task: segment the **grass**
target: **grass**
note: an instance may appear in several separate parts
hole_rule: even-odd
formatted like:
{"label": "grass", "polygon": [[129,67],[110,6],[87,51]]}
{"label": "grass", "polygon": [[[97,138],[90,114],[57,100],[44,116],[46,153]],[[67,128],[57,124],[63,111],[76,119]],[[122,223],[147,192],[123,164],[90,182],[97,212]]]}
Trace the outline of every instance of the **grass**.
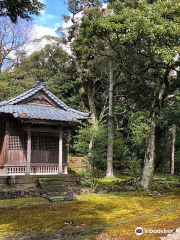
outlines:
{"label": "grass", "polygon": [[175,193],[170,193],[165,196],[149,196],[148,192],[141,193],[135,192],[130,192],[115,194],[86,194],[78,196],[80,201],[72,202],[51,203],[41,198],[29,198],[9,200],[0,200],[0,240],[8,238],[11,239],[53,239],[57,237],[64,239],[70,236],[74,239],[108,239],[100,237],[109,236],[109,240],[120,236],[123,240],[150,239],[155,240],[164,234],[147,234],[140,236],[136,236],[134,232],[135,228],[139,226],[148,229],[173,229],[180,227],[180,201],[179,203],[180,192],[178,191]]}

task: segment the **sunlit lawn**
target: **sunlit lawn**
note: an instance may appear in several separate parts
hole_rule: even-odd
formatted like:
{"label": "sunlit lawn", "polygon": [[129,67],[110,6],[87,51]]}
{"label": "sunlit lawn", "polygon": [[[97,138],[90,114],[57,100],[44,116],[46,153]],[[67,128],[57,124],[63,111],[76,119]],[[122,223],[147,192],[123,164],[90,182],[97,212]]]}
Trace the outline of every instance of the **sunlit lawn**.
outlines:
{"label": "sunlit lawn", "polygon": [[179,193],[155,197],[150,196],[146,193],[132,193],[108,194],[90,194],[78,196],[80,201],[56,203],[51,203],[41,198],[29,198],[9,200],[0,200],[0,239],[4,239],[9,236],[9,239],[25,239],[24,234],[27,239],[50,239],[59,239],[57,238],[52,238],[58,234],[65,236],[71,236],[71,239],[98,239],[98,236],[110,236],[109,240],[115,238],[116,236],[121,237],[126,240],[147,239],[160,239],[158,238],[164,234],[144,234],[141,236],[136,236],[134,232],[135,228],[140,226],[140,227],[148,229],[163,229],[172,230],[180,227],[180,208]]}

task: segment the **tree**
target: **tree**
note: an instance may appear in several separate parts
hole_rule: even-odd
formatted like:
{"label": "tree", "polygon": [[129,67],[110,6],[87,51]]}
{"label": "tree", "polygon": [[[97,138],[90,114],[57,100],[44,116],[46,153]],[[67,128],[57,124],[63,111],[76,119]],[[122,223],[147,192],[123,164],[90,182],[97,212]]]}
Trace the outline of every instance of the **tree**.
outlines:
{"label": "tree", "polygon": [[0,20],[0,72],[2,72],[3,66],[3,64],[7,63],[12,62],[12,57],[15,57],[15,52],[21,50],[30,40],[31,29],[31,25],[24,20],[19,20],[18,23],[14,24],[10,21],[8,17],[1,17]]}
{"label": "tree", "polygon": [[[69,105],[76,109],[83,110],[83,109],[79,95],[79,86],[78,77],[74,62],[68,55],[59,45],[59,40],[55,41],[55,38],[52,43],[47,45],[42,49],[33,53],[29,57],[24,50],[16,53],[16,58],[14,61],[13,68],[8,68],[3,71],[0,75],[0,83],[2,82],[4,86],[10,87],[10,91],[8,95],[4,93],[1,93],[4,98],[1,100],[6,100],[11,97],[19,94],[32,87],[38,79],[43,78],[46,82],[50,90],[61,99]],[[2,88],[5,90],[5,87]]]}
{"label": "tree", "polygon": [[0,1],[0,16],[7,17],[5,16],[10,17],[10,18],[13,23],[17,23],[19,17],[20,18],[30,20],[32,19],[32,14],[39,15],[40,11],[45,8],[45,5],[39,1],[37,0],[2,0],[4,1]]}
{"label": "tree", "polygon": [[[165,101],[173,92],[179,88],[179,80],[170,74],[173,69],[178,74],[179,59],[175,59],[176,54],[179,53],[179,45],[180,23],[179,18],[180,2],[177,0],[175,1],[154,1],[150,3],[146,1],[132,2],[128,1],[120,2],[115,2],[106,10],[92,9],[85,12],[80,29],[80,33],[78,37],[79,43],[82,48],[86,46],[97,46],[96,51],[103,55],[107,46],[114,52],[113,56],[122,68],[123,74],[127,76],[127,81],[126,86],[131,82],[136,83],[133,85],[144,85],[143,89],[137,89],[136,93],[136,103],[141,106],[141,110],[145,109],[149,111],[151,118],[151,129],[144,161],[144,169],[141,183],[144,189],[149,189],[153,178],[155,151],[156,119],[165,105]],[[142,98],[145,105],[140,104]],[[101,40],[101,44],[94,45]]]}
{"label": "tree", "polygon": [[113,65],[111,60],[109,65],[110,73],[109,80],[110,78],[109,85],[109,106],[108,123],[108,141],[107,158],[107,170],[106,177],[108,178],[112,178],[113,176],[113,155],[114,137],[114,88],[113,71]]}
{"label": "tree", "polygon": [[163,165],[163,172],[167,174],[171,174],[174,175],[174,156],[175,150],[176,134],[177,128],[175,124],[172,126],[167,128],[166,131],[166,138],[165,151]]}

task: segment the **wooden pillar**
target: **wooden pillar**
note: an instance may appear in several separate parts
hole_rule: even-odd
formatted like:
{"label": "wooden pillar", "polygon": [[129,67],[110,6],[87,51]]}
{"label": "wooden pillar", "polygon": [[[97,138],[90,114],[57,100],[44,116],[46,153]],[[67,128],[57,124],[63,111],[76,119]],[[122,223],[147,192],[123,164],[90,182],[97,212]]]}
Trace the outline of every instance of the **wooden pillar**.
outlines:
{"label": "wooden pillar", "polygon": [[32,130],[28,129],[28,134],[27,149],[27,165],[26,174],[30,174],[30,169],[31,155],[31,131]]}
{"label": "wooden pillar", "polygon": [[63,173],[62,158],[63,160],[63,132],[61,127],[59,134],[59,164],[58,173]]}
{"label": "wooden pillar", "polygon": [[66,143],[66,149],[65,154],[68,156],[65,157],[66,161],[64,168],[64,174],[68,174],[68,170],[69,156],[69,146],[68,139],[68,135],[66,135],[66,141],[67,145]]}
{"label": "wooden pillar", "polygon": [[64,166],[64,174],[68,174],[68,165],[66,163]]}

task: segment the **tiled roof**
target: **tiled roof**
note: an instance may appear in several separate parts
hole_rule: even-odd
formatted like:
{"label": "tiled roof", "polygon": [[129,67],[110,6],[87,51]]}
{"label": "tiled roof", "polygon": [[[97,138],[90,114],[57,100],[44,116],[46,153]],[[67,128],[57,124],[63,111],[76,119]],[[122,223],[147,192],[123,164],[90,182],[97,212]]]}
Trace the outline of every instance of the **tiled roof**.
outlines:
{"label": "tiled roof", "polygon": [[75,117],[80,120],[85,119],[87,119],[81,115],[77,114],[75,114],[72,112],[63,110],[63,109],[52,107],[37,106],[31,105],[6,105],[1,107],[0,108],[0,113],[5,113],[12,114],[15,118],[38,119],[46,120],[65,121],[72,121],[73,119],[73,117]]}
{"label": "tiled roof", "polygon": [[[71,108],[64,103],[59,99],[52,93],[47,89],[45,84],[43,81],[39,81],[33,88],[12,99],[8,101],[0,102],[0,113],[4,113],[11,114],[16,118],[35,119],[47,120],[64,121],[70,122],[73,121],[74,117],[78,120],[88,119],[89,117],[89,113],[86,113],[75,110]],[[41,90],[45,92],[50,98],[60,106],[60,108],[52,107],[41,106],[24,104],[20,104],[21,101],[26,99],[32,96]]]}

